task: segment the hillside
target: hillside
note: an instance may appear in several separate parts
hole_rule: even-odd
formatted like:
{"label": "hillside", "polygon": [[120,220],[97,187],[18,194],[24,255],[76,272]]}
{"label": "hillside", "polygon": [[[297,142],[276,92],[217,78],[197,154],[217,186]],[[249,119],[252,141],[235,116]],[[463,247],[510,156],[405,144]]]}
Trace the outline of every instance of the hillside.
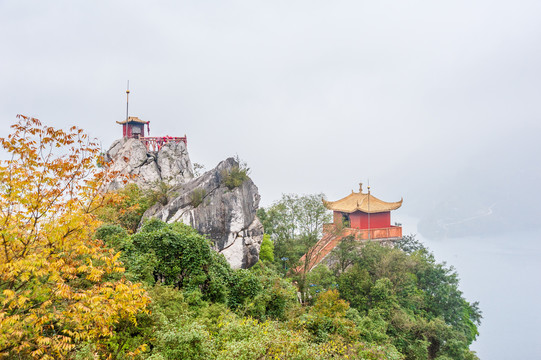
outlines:
{"label": "hillside", "polygon": [[[290,220],[302,225],[320,213],[319,220],[326,220],[319,195],[286,197],[297,211],[292,214],[279,202],[259,212],[265,225],[264,257],[248,269],[235,269],[217,249],[215,242],[188,225],[175,221],[165,215],[150,216],[142,223],[143,213],[160,214],[179,197],[159,188],[142,189],[134,183],[113,191],[111,185],[118,175],[100,161],[98,144],[88,140],[81,130],[73,128],[65,132],[44,126],[38,120],[21,116],[10,137],[1,139],[2,148],[12,155],[0,165],[2,242],[0,259],[0,357],[8,359],[291,359],[477,359],[469,347],[476,337],[481,314],[477,304],[463,299],[456,272],[444,264],[437,263],[429,251],[412,237],[405,237],[394,249],[373,243],[342,242],[332,254],[341,266],[318,266],[310,272],[294,275],[288,270],[315,241],[321,229],[303,226],[290,233]],[[206,188],[216,178],[230,193],[251,183],[239,165],[227,160],[231,170],[210,172],[198,179],[181,184],[180,189]],[[200,205],[207,200],[203,197],[197,199]]]}

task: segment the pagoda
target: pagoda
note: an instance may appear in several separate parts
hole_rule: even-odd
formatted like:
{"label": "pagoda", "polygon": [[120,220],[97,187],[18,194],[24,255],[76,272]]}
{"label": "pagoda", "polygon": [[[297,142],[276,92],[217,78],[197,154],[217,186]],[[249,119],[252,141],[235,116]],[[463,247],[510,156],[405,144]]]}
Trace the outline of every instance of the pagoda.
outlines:
{"label": "pagoda", "polygon": [[[150,137],[149,125],[150,121],[144,121],[136,117],[130,117],[123,121],[117,121],[117,123],[123,125],[123,138],[130,138],[139,139],[144,144],[148,151],[159,151],[162,146],[170,142],[177,142],[175,143],[183,142],[187,147],[187,139],[186,134],[182,137],[163,136],[155,137]],[[145,136],[145,132],[144,125],[147,125],[147,136]]]}
{"label": "pagoda", "polygon": [[144,125],[147,125],[147,130],[148,134],[150,133],[149,126],[150,121],[143,121],[137,117],[131,116],[122,121],[117,121],[117,123],[123,125],[123,137],[128,138],[145,138],[145,132]]}
{"label": "pagoda", "polygon": [[337,201],[323,201],[326,208],[333,211],[333,226],[361,230],[354,232],[362,238],[374,239],[383,238],[401,237],[401,235],[395,236],[398,233],[393,228],[400,228],[391,225],[391,219],[390,212],[401,207],[403,200],[396,202],[385,202],[371,195],[369,186],[367,193],[363,193],[361,182],[359,192],[352,191],[351,194]]}
{"label": "pagoda", "polygon": [[[126,91],[127,98],[126,111],[126,119],[122,121],[117,121],[118,124],[122,125],[122,130],[123,138],[128,138],[139,139],[144,144],[148,151],[152,151],[155,152],[160,150],[162,146],[170,142],[178,143],[183,142],[186,147],[187,145],[187,139],[186,134],[182,137],[163,136],[157,137],[150,137],[149,121],[145,121],[133,116],[128,116],[128,112],[129,96],[130,92],[129,87],[129,81],[128,83],[128,88]],[[145,124],[147,127],[147,136],[145,136]]]}
{"label": "pagoda", "polygon": [[[391,212],[401,207],[403,200],[395,202],[386,202],[375,197],[370,192],[370,186],[365,194],[360,183],[359,193],[352,191],[350,195],[336,201],[323,201],[324,206],[328,209],[333,211],[333,224],[323,224],[323,236],[309,252],[309,263],[307,267],[299,266],[296,271],[311,270],[326,258],[331,251],[346,237],[352,237],[359,242],[370,241],[376,241],[384,245],[392,246],[397,241],[402,238],[402,228],[398,225],[391,225]],[[305,254],[300,260],[302,264],[306,258]]]}

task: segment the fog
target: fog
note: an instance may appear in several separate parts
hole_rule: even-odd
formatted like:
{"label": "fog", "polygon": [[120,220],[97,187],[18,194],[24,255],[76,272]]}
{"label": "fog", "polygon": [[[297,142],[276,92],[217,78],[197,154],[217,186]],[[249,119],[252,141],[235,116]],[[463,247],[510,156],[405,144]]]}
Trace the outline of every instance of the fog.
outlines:
{"label": "fog", "polygon": [[[18,113],[40,118],[45,123],[56,127],[81,126],[107,147],[122,133],[115,121],[124,120],[126,80],[130,80],[130,115],[150,121],[151,135],[187,136],[191,160],[211,168],[224,158],[238,154],[249,166],[265,207],[285,193],[324,193],[334,201],[369,181],[374,195],[388,201],[405,200],[392,220],[416,219],[415,231],[439,250],[438,258],[454,264],[454,250],[462,254],[504,246],[518,262],[532,261],[533,270],[539,270],[539,258],[521,250],[525,232],[539,235],[541,167],[539,163],[541,76],[541,1],[454,1],[450,2],[402,1],[182,1],[145,2],[141,1],[0,1],[0,133],[7,134]],[[522,348],[522,359],[540,358],[541,350],[533,345],[540,334],[525,318],[515,317],[513,333],[531,341],[523,345],[509,329],[488,316],[498,316],[495,307],[507,312],[513,297],[497,280],[503,272],[506,280],[517,284],[527,278],[515,267],[498,268],[502,263],[480,254],[472,259],[475,266],[457,268],[465,285],[482,288],[476,269],[493,269],[491,295],[478,300],[479,294],[465,292],[470,301],[479,300],[486,315],[477,346],[483,359],[504,359],[502,348]],[[541,290],[533,284],[516,289],[532,311],[541,299]],[[535,245],[539,237],[531,236],[527,240]],[[485,334],[501,334],[498,340]]]}

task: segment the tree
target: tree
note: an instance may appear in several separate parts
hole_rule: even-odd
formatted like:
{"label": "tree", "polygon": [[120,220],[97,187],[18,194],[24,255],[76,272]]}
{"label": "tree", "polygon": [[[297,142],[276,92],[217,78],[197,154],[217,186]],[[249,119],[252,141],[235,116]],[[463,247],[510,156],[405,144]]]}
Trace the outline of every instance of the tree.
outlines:
{"label": "tree", "polygon": [[331,260],[334,261],[334,269],[337,274],[342,273],[350,266],[356,262],[360,258],[360,253],[361,243],[352,236],[347,236],[341,240],[339,244],[331,251],[330,256]]}
{"label": "tree", "polygon": [[458,288],[458,277],[453,269],[437,263],[427,249],[410,237],[404,245],[410,253],[403,250],[384,247],[376,243],[368,243],[362,248],[361,255],[353,265],[340,274],[338,281],[338,287],[341,297],[349,302],[352,307],[368,317],[372,323],[379,323],[377,332],[368,321],[361,325],[365,328],[361,333],[365,340],[371,340],[375,336],[381,338],[383,329],[393,344],[407,359],[430,358],[475,359],[474,355],[468,348],[477,335],[477,326],[480,322],[481,316],[477,303],[470,303],[465,300]]}
{"label": "tree", "polygon": [[19,121],[11,127],[15,131],[6,138],[0,138],[0,146],[11,156],[0,164],[0,356],[15,358],[57,359],[66,357],[85,341],[93,341],[99,349],[113,334],[113,325],[122,319],[135,322],[135,315],[144,310],[149,300],[143,288],[122,278],[123,269],[119,260],[120,255],[104,247],[102,242],[92,237],[99,223],[93,212],[102,205],[104,190],[114,174],[108,173],[106,168],[98,170],[95,163],[100,149],[82,130],[75,127],[65,131],[42,125],[39,120],[19,115]]}
{"label": "tree", "polygon": [[[314,246],[322,234],[323,224],[331,220],[330,212],[324,207],[322,200],[325,196],[321,194],[306,195],[284,194],[281,200],[275,203],[267,210],[263,209],[258,214],[262,219],[266,231],[274,241],[276,258],[287,261],[291,268],[297,268],[299,289],[304,298],[306,294],[306,275],[310,269],[311,260],[316,251]],[[304,255],[301,262],[298,260]]]}
{"label": "tree", "polygon": [[[158,281],[168,285],[173,285],[178,288],[193,288],[201,285],[207,280],[209,267],[213,260],[209,240],[191,227],[181,223],[166,224],[160,220],[153,218],[146,222],[142,227],[140,231],[132,236],[132,247],[125,252],[129,258],[126,262],[133,265],[143,265],[142,267],[133,269],[139,273],[144,273],[144,268],[151,272],[146,278],[154,277],[153,281]],[[151,266],[147,267],[148,262]]]}
{"label": "tree", "polygon": [[284,194],[280,200],[274,203],[267,209],[262,208],[258,211],[258,215],[264,226],[266,233],[270,235],[275,247],[275,261],[287,258],[290,267],[294,266],[297,260],[310,249],[321,236],[323,224],[331,221],[331,217],[330,213],[324,206],[322,202],[324,195],[320,194],[305,195],[301,196],[294,194]]}
{"label": "tree", "polygon": [[274,245],[272,241],[270,239],[270,235],[266,234],[264,234],[259,256],[262,261],[274,262]]}

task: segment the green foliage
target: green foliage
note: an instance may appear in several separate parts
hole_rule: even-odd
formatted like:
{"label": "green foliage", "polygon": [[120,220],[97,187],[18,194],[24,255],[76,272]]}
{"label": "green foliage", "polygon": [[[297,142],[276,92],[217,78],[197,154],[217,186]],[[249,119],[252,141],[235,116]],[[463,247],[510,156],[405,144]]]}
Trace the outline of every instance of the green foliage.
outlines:
{"label": "green foliage", "polygon": [[308,252],[321,236],[323,224],[331,221],[331,214],[323,205],[322,200],[325,196],[321,194],[305,195],[301,196],[294,194],[284,194],[280,200],[274,203],[268,208],[262,208],[258,210],[257,214],[263,225],[266,233],[270,235],[274,245],[275,262],[282,267],[292,268],[297,266],[299,258],[304,254]]}
{"label": "green foliage", "polygon": [[415,235],[404,235],[395,245],[396,248],[400,249],[409,254],[411,254],[416,251],[427,251],[423,244],[420,241],[415,238]]}
{"label": "green foliage", "polygon": [[171,191],[173,187],[163,180],[159,180],[154,182],[150,188],[146,190],[145,195],[147,197],[148,201],[151,205],[158,203],[165,205],[169,202],[174,195]]}
{"label": "green foliage", "polygon": [[410,239],[403,245],[408,252],[398,249],[386,248],[372,242],[363,247],[361,256],[351,267],[339,275],[338,281],[341,297],[349,302],[357,310],[362,318],[357,320],[362,338],[368,341],[391,341],[397,350],[409,359],[431,359],[445,356],[455,359],[476,358],[468,348],[477,335],[477,326],[480,320],[480,314],[477,303],[470,304],[462,298],[462,294],[458,289],[458,278],[452,268],[436,263],[432,255],[423,247]]}
{"label": "green foliage", "polygon": [[307,274],[306,279],[308,292],[311,299],[314,300],[318,297],[318,295],[337,287],[336,278],[328,267],[324,264],[320,264]]}
{"label": "green foliage", "polygon": [[252,299],[261,292],[262,286],[259,280],[252,271],[240,269],[230,274],[230,292],[228,300],[228,304],[232,309],[236,309],[242,305],[248,299]]}
{"label": "green foliage", "polygon": [[95,238],[105,241],[107,246],[111,247],[117,250],[122,250],[125,248],[128,236],[126,229],[118,225],[103,225],[96,230]]}
{"label": "green foliage", "polygon": [[[393,249],[373,243],[364,244],[361,249],[355,239],[345,239],[331,255],[334,265],[332,270],[321,264],[303,278],[296,277],[297,286],[307,295],[303,307],[297,300],[298,289],[284,273],[280,274],[284,263],[279,257],[274,259],[272,245],[276,244],[275,254],[298,259],[318,238],[322,223],[330,220],[324,210],[319,213],[320,197],[284,196],[284,200],[257,212],[269,235],[265,234],[260,253],[261,261],[248,270],[233,270],[222,255],[212,250],[210,242],[193,229],[181,224],[166,224],[157,220],[147,221],[138,233],[130,236],[121,226],[105,225],[97,230],[96,237],[123,253],[122,257],[131,278],[146,281],[151,287],[149,292],[153,300],[150,314],[139,314],[136,324],[119,322],[109,345],[109,352],[118,354],[116,359],[129,359],[146,343],[148,350],[136,356],[143,359],[254,359],[267,358],[290,359],[392,359],[399,360],[434,359],[477,359],[468,347],[477,335],[480,313],[477,303],[468,303],[458,289],[458,278],[453,269],[437,263],[425,247],[412,237],[407,237]],[[90,358],[93,350],[92,344],[80,348],[77,356],[82,359]],[[287,266],[295,266],[295,262],[288,259]]]}
{"label": "green foliage", "polygon": [[195,208],[199,206],[203,201],[206,195],[206,190],[202,188],[195,188],[192,192],[190,196],[191,196],[191,205]]}
{"label": "green foliage", "polygon": [[128,184],[123,188],[114,192],[109,193],[106,199],[105,206],[97,210],[96,213],[101,221],[107,224],[119,225],[125,229],[130,233],[136,232],[143,214],[155,201],[149,197],[147,193],[142,190],[135,184]]}
{"label": "green foliage", "polygon": [[231,167],[231,169],[227,170],[224,169],[221,173],[221,178],[222,184],[230,190],[240,186],[249,178],[249,174],[250,170],[247,166],[246,162],[242,161],[237,155],[236,159],[236,164]]}
{"label": "green foliage", "polygon": [[[128,270],[151,274],[149,282],[156,285],[150,291],[153,301],[150,314],[139,315],[137,325],[120,323],[110,347],[112,352],[128,355],[145,343],[151,347],[140,357],[148,359],[224,359],[234,357],[246,359],[270,358],[289,359],[343,359],[347,358],[413,360],[420,359],[476,359],[475,354],[467,348],[475,337],[480,314],[476,305],[465,301],[458,290],[456,273],[437,262],[424,248],[409,254],[399,249],[386,248],[374,243],[368,243],[343,272],[333,272],[322,264],[306,275],[311,305],[301,307],[297,300],[297,290],[288,279],[277,273],[270,262],[260,262],[248,270],[232,270],[223,256],[211,250],[209,241],[190,228],[179,224],[165,224],[155,219],[146,223],[138,234],[126,238],[121,228],[108,226],[96,232],[108,243],[123,246],[130,255],[126,259]],[[89,353],[90,349],[82,348],[81,355]]]}
{"label": "green foliage", "polygon": [[270,262],[274,262],[274,245],[271,239],[269,234],[264,234],[259,256],[260,260]]}
{"label": "green foliage", "polygon": [[291,283],[290,279],[284,279],[270,267],[262,263],[258,263],[249,270],[260,280],[261,289],[254,298],[250,299],[244,303],[243,312],[245,314],[263,321],[269,319],[285,320],[287,312],[296,309],[299,305],[297,301],[296,294],[297,290]]}
{"label": "green foliage", "polygon": [[348,236],[343,239],[330,253],[330,258],[334,263],[334,271],[338,274],[343,272],[350,266],[360,259],[360,248],[361,243],[352,236]]}
{"label": "green foliage", "polygon": [[155,259],[153,271],[153,275],[156,280],[169,285],[174,285],[178,288],[192,288],[203,286],[208,280],[209,274],[208,269],[211,262],[211,251],[208,239],[201,235],[194,229],[181,223],[167,224],[156,219],[152,219],[143,225],[140,231],[132,237],[132,254],[143,256],[153,254]]}

